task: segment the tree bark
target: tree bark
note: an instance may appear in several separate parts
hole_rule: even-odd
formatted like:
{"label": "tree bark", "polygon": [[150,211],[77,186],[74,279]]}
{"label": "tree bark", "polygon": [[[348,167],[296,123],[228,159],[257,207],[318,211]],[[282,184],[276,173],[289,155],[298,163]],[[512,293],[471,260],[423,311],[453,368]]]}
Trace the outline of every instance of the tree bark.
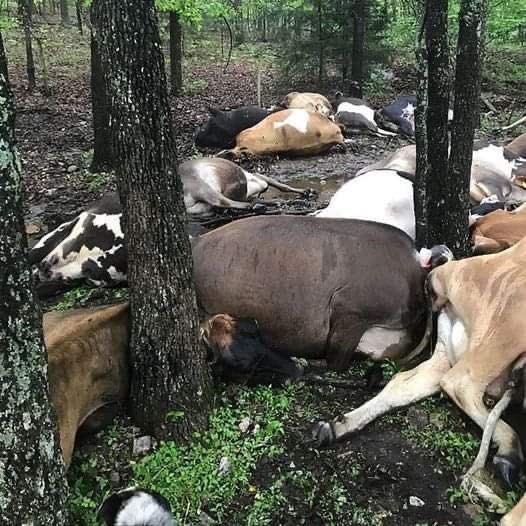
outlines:
{"label": "tree bark", "polygon": [[63,25],[69,25],[70,23],[69,10],[68,0],[60,0],[60,5],[61,21]]}
{"label": "tree bark", "polygon": [[[93,149],[93,156],[90,168],[90,172],[104,172],[111,171],[114,167],[114,163],[109,124],[109,111],[105,84],[100,55],[97,42],[92,32],[91,39],[91,87],[92,117],[94,138]],[[92,26],[94,21],[92,18]]]}
{"label": "tree bark", "polygon": [[26,52],[26,68],[28,80],[28,91],[33,92],[36,87],[36,80],[34,59],[32,41],[32,15],[31,0],[19,0],[18,7],[19,14],[22,20],[22,25],[24,29],[24,33]]}
{"label": "tree bark", "polygon": [[444,228],[444,221],[450,210],[449,188],[447,187],[446,176],[448,168],[448,130],[449,86],[449,61],[447,17],[448,11],[448,0],[428,0],[426,4],[425,21],[425,32],[427,67],[427,113],[425,114],[427,139],[427,165],[426,176],[423,182],[425,189],[422,195],[425,201],[422,208],[425,212],[424,218],[420,217],[420,223],[425,226],[424,231],[419,231],[418,246],[429,246],[447,242]]}
{"label": "tree bark", "polygon": [[455,82],[454,119],[451,138],[451,149],[447,179],[448,197],[448,214],[444,226],[448,245],[458,258],[469,254],[469,190],[474,134],[479,118],[479,105],[484,43],[484,29],[487,12],[487,0],[462,0],[460,6]]}
{"label": "tree bark", "polygon": [[75,3],[76,9],[77,24],[79,31],[80,35],[83,35],[82,11],[82,5],[81,0],[76,0],[76,5]]}
{"label": "tree bark", "polygon": [[357,0],[354,2],[353,25],[353,37],[351,67],[351,79],[359,84],[360,90],[359,96],[362,96],[361,92],[363,80],[364,68],[366,20],[367,12],[367,0]]}
{"label": "tree bark", "polygon": [[26,240],[23,233],[22,176],[14,142],[14,110],[7,77],[7,66],[2,40],[0,35],[0,147],[0,201],[2,205],[0,221],[0,314],[0,515],[10,524],[36,524],[44,526],[69,525],[66,509],[67,486],[58,438],[56,417],[51,407],[48,387],[46,358],[39,310],[33,293],[31,272],[26,257]]}
{"label": "tree bark", "polygon": [[324,47],[325,45],[323,33],[322,3],[322,0],[317,0],[317,22],[318,44],[318,84],[321,89],[324,76],[325,56],[325,51]]}
{"label": "tree bark", "polygon": [[183,83],[182,72],[182,58],[183,54],[182,49],[182,28],[178,13],[172,10],[169,15],[170,39],[170,63],[171,85],[171,91],[173,95],[179,95],[181,92]]}
{"label": "tree bark", "polygon": [[110,104],[111,130],[116,161],[119,191],[122,203],[128,255],[128,279],[130,284],[132,324],[130,349],[132,366],[131,391],[131,411],[138,424],[158,437],[188,439],[193,431],[206,426],[211,402],[211,380],[204,353],[198,342],[198,321],[195,294],[192,279],[192,263],[189,239],[185,231],[186,216],[181,181],[176,171],[176,151],[168,98],[166,76],[153,0],[94,0],[93,7],[96,36],[101,54]]}

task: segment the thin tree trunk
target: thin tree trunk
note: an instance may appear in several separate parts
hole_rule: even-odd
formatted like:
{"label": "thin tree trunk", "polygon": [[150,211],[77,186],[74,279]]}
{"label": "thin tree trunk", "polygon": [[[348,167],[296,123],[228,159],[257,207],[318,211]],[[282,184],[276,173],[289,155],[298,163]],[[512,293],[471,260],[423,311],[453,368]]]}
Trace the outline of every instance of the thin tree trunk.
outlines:
{"label": "thin tree trunk", "polygon": [[425,182],[425,221],[427,226],[425,238],[418,240],[425,246],[431,246],[445,242],[444,220],[449,213],[450,205],[448,196],[449,190],[446,183],[446,177],[448,166],[448,130],[449,86],[449,62],[447,26],[448,0],[428,0],[426,4],[425,23],[425,33],[427,64],[427,109],[426,120],[427,142],[427,160],[428,166]]}
{"label": "thin tree trunk", "polygon": [[31,272],[26,256],[26,241],[23,231],[22,176],[14,141],[14,110],[7,77],[7,66],[2,39],[0,34],[0,147],[3,153],[0,157],[0,200],[2,207],[0,218],[0,319],[0,513],[4,523],[13,525],[34,524],[41,526],[65,526],[70,524],[66,512],[67,487],[58,439],[56,417],[51,407],[48,388],[46,355],[44,347],[40,315],[33,292]]}
{"label": "thin tree trunk", "polygon": [[180,22],[178,13],[172,10],[169,14],[170,40],[170,64],[171,86],[172,95],[179,95],[181,92],[183,83],[182,72],[182,27]]}
{"label": "thin tree trunk", "polygon": [[446,242],[457,257],[466,256],[469,252],[469,192],[474,133],[478,122],[481,78],[484,42],[484,29],[487,12],[487,0],[462,0],[460,6],[455,85],[454,121],[452,130],[451,149],[448,175],[446,181],[448,192],[448,211],[445,223]]}
{"label": "thin tree trunk", "polygon": [[317,21],[318,43],[318,86],[321,87],[323,82],[324,74],[324,68],[325,56],[323,33],[322,3],[322,0],[317,0]]}
{"label": "thin tree trunk", "polygon": [[186,215],[180,178],[176,171],[177,159],[167,89],[166,76],[153,0],[95,0],[92,6],[97,40],[101,54],[110,104],[111,126],[128,253],[128,277],[131,289],[131,305],[132,323],[130,348],[132,365],[131,394],[131,411],[138,424],[158,437],[188,439],[194,430],[206,427],[211,399],[211,380],[204,354],[198,342],[198,322],[196,301],[192,278],[192,263],[189,239],[185,231]]}
{"label": "thin tree trunk", "polygon": [[63,25],[69,25],[70,23],[69,10],[68,0],[60,0],[60,6],[61,20]]}
{"label": "thin tree trunk", "polygon": [[83,35],[82,11],[82,5],[81,0],[76,0],[76,11],[77,23],[80,34]]}
{"label": "thin tree trunk", "polygon": [[45,96],[51,96],[51,90],[49,84],[47,64],[43,43],[41,38],[35,36],[35,38],[39,52],[41,64],[42,74],[43,92]]}
{"label": "thin tree trunk", "polygon": [[26,67],[28,82],[28,91],[33,92],[36,87],[36,80],[34,59],[32,41],[32,12],[30,0],[19,0],[18,4],[19,14],[22,19],[22,24],[24,29],[24,33],[26,52]]}
{"label": "thin tree trunk", "polygon": [[428,245],[428,224],[427,220],[428,214],[427,184],[429,165],[428,161],[427,122],[428,93],[427,86],[428,73],[427,64],[427,55],[425,37],[426,11],[426,0],[418,0],[417,5],[419,26],[416,38],[416,43],[417,99],[417,104],[414,112],[415,126],[416,158],[416,169],[414,187],[414,198],[416,241],[417,249]]}
{"label": "thin tree trunk", "polygon": [[[90,168],[90,172],[103,172],[112,170],[114,167],[114,163],[109,124],[109,113],[106,89],[102,68],[101,59],[98,49],[97,41],[92,32],[91,41],[91,90],[92,112],[94,140],[93,147],[93,156]],[[95,23],[92,18],[92,25]]]}
{"label": "thin tree trunk", "polygon": [[354,4],[353,23],[353,38],[352,59],[351,79],[359,84],[361,93],[364,72],[365,40],[366,21],[367,11],[367,0],[356,0]]}

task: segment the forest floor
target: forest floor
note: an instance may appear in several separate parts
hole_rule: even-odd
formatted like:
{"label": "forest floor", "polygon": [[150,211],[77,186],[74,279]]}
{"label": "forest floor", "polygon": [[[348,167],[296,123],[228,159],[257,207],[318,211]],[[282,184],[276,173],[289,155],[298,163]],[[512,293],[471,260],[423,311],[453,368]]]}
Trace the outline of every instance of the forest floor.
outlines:
{"label": "forest floor", "polygon": [[[310,442],[310,429],[316,421],[349,411],[374,395],[380,387],[367,388],[368,364],[357,362],[349,372],[335,375],[312,364],[304,381],[282,389],[255,388],[218,384],[217,401],[210,432],[186,448],[166,443],[144,456],[133,452],[134,439],[142,433],[123,415],[106,431],[80,441],[69,475],[75,525],[96,525],[94,510],[106,492],[133,482],[157,488],[171,500],[182,524],[318,525],[341,524],[372,525],[440,525],[493,524],[497,517],[475,504],[460,489],[459,478],[476,454],[480,433],[446,400],[440,396],[377,421],[362,432],[335,447],[318,449]],[[51,96],[26,92],[22,39],[17,31],[8,32],[5,41],[10,62],[10,76],[17,102],[17,136],[26,180],[28,232],[35,238],[75,215],[114,186],[113,174],[93,174],[88,171],[92,136],[89,91],[89,41],[74,31],[54,27],[50,28],[46,40]],[[308,82],[288,86],[272,63],[275,57],[251,45],[237,50],[225,74],[213,46],[194,41],[187,43],[188,58],[185,69],[185,95],[172,99],[177,133],[177,145],[180,161],[200,155],[192,143],[196,127],[207,118],[207,106],[230,107],[255,102],[256,70],[263,67],[263,103],[277,103],[286,92],[309,86]],[[339,147],[324,155],[307,159],[266,159],[246,163],[249,168],[318,192],[313,200],[282,201],[282,210],[315,209],[327,202],[344,177],[407,142],[401,139],[357,137],[353,145]],[[500,114],[483,118],[483,134],[496,138],[493,129],[523,112],[526,104],[526,83],[500,84],[491,80],[483,87]],[[61,309],[111,301],[125,296],[127,291],[75,289],[44,306]],[[390,95],[411,91],[411,66],[397,65]],[[382,366],[387,378],[393,372],[392,363]],[[219,464],[226,458],[228,467],[219,475]],[[373,102],[379,104],[388,99],[380,94]]]}

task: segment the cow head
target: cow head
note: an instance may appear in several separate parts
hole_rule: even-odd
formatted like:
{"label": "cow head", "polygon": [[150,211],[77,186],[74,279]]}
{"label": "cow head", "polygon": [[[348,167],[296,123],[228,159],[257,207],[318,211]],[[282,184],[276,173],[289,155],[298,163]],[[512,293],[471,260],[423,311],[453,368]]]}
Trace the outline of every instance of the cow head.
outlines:
{"label": "cow head", "polygon": [[214,108],[209,108],[210,116],[209,120],[199,128],[195,136],[195,145],[202,147],[209,147],[230,148],[234,146],[235,139],[232,135],[230,119],[228,113]]}
{"label": "cow head", "polygon": [[262,342],[256,321],[246,319],[236,319],[226,314],[218,314],[201,324],[201,335],[208,348],[213,369],[217,374],[235,379],[242,377],[245,381],[249,377],[252,381],[268,383],[281,383],[289,379],[296,379],[303,374],[303,369],[287,356],[283,356],[267,348]]}

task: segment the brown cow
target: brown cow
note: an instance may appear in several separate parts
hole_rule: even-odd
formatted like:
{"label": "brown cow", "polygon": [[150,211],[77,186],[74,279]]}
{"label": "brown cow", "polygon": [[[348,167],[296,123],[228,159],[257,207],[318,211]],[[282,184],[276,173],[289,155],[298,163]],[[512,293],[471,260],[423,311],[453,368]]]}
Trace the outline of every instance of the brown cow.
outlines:
{"label": "brown cow", "polygon": [[48,370],[51,399],[57,413],[60,435],[60,441],[65,464],[70,464],[77,431],[82,426],[92,427],[94,418],[100,418],[100,411],[126,398],[128,391],[128,303],[113,306],[46,313],[43,318],[44,337],[48,355]]}
{"label": "brown cow", "polygon": [[316,93],[305,92],[301,93],[297,92],[292,92],[285,96],[285,97],[281,104],[284,107],[290,109],[304,109],[311,112],[316,112],[328,118],[333,112],[332,105],[326,97],[320,94]]}
{"label": "brown cow", "polygon": [[[526,305],[526,240],[522,240],[512,248],[500,253],[451,262],[432,271],[429,280],[434,310],[439,310],[437,343],[432,357],[411,370],[397,374],[378,395],[357,409],[329,422],[320,422],[312,433],[320,444],[330,443],[350,435],[390,410],[417,402],[443,389],[473,421],[483,428],[489,413],[483,400],[487,388],[513,366],[525,351],[523,310]],[[498,449],[493,461],[504,480],[511,486],[517,479],[524,456],[518,435],[506,422],[498,421],[493,437]]]}
{"label": "brown cow", "polygon": [[500,526],[526,526],[526,494],[513,509],[507,514],[503,517],[500,523]]}
{"label": "brown cow", "polygon": [[502,251],[516,244],[524,237],[526,237],[526,203],[513,211],[497,210],[479,218],[471,225],[471,231],[472,241],[474,246],[473,251],[474,255],[488,254]]}
{"label": "brown cow", "polygon": [[255,155],[260,155],[286,153],[293,155],[315,155],[325,151],[335,144],[342,144],[344,140],[340,127],[330,120],[318,113],[312,113],[303,109],[290,109],[273,113],[255,126],[241,132],[236,138],[236,146],[233,150],[222,152],[222,154],[230,153],[236,157],[244,153]]}

